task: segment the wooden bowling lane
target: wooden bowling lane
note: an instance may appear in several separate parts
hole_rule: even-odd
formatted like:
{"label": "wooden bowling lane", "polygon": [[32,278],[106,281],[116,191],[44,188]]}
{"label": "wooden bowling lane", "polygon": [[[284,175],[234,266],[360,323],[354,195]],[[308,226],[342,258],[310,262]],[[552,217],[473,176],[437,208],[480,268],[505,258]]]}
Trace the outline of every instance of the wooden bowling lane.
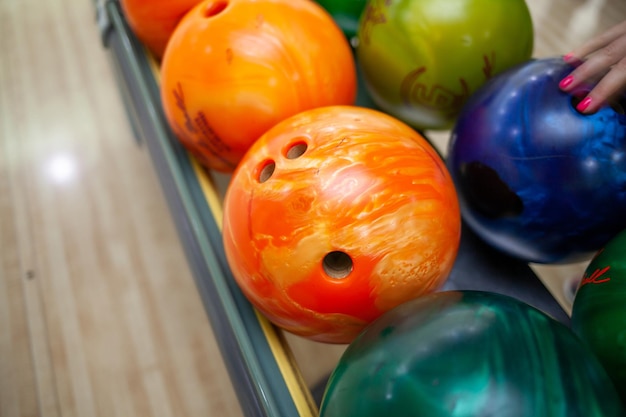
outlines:
{"label": "wooden bowling lane", "polygon": [[50,416],[236,416],[242,414],[232,388],[147,153],[135,143],[96,25],[94,5],[89,1],[52,0],[45,1],[0,1],[0,293],[0,417]]}
{"label": "wooden bowling lane", "polygon": [[[147,153],[135,143],[112,71],[98,35],[93,4],[89,1],[53,0],[0,0],[0,417],[48,416],[237,416],[242,414],[225,369]],[[537,57],[562,54],[595,33],[626,18],[626,3],[622,0],[527,0],[534,20],[536,36],[535,53]],[[325,377],[344,347],[322,345],[288,336],[304,377],[311,384]],[[563,267],[535,266],[544,283],[567,304],[567,283],[585,264]],[[441,148],[445,150],[448,132],[438,132]]]}

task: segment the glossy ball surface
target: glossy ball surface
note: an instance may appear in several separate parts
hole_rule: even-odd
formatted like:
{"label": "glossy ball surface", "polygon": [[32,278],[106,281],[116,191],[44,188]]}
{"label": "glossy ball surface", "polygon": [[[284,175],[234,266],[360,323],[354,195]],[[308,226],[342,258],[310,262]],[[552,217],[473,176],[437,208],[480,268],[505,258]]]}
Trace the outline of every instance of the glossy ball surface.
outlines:
{"label": "glossy ball surface", "polygon": [[224,172],[232,172],[243,155],[258,138],[277,122],[307,109],[331,105],[351,105],[356,97],[356,71],[351,48],[345,36],[329,14],[319,5],[312,1],[272,0],[205,0],[189,12],[177,27],[168,44],[161,64],[161,96],[167,121],[180,141],[205,167]]}
{"label": "glossy ball surface", "polygon": [[408,302],[385,314],[373,323],[348,346],[328,381],[320,410],[320,417],[379,417],[383,416],[446,417],[617,417],[623,415],[622,405],[606,373],[591,351],[566,326],[524,303],[504,295],[477,291],[447,291],[424,296]]}
{"label": "glossy ball surface", "polygon": [[169,39],[183,16],[190,10],[203,0],[120,0],[120,5],[124,15],[130,27],[139,40],[147,47],[157,59],[161,59]]}
{"label": "glossy ball surface", "polygon": [[609,242],[604,248],[599,251],[587,267],[581,280],[573,303],[571,325],[575,333],[590,346],[608,372],[620,394],[622,400],[626,405],[626,228]]}
{"label": "glossy ball surface", "polygon": [[402,0],[398,1],[370,0],[362,17],[358,31],[359,44],[356,50],[366,87],[373,99],[380,108],[419,129],[447,129],[451,127],[463,104],[489,78],[531,57],[534,39],[531,16],[525,0]]}
{"label": "glossy ball surface", "polygon": [[592,115],[583,115],[575,110],[575,95],[590,88],[586,86],[572,96],[559,90],[558,82],[573,69],[558,58],[546,58],[527,62],[492,79],[469,100],[452,131],[447,162],[458,189],[464,218],[469,226],[490,245],[518,258],[535,263],[566,263],[588,259],[626,226],[626,116],[608,105]]}
{"label": "glossy ball surface", "polygon": [[399,120],[377,111],[353,106],[333,106],[303,112],[278,124],[257,141],[243,159],[231,179],[224,201],[223,236],[226,257],[235,279],[252,304],[276,325],[301,336],[326,343],[348,343],[370,322],[384,312],[407,300],[440,288],[448,277],[456,257],[460,241],[460,213],[455,189],[442,159],[424,138]]}

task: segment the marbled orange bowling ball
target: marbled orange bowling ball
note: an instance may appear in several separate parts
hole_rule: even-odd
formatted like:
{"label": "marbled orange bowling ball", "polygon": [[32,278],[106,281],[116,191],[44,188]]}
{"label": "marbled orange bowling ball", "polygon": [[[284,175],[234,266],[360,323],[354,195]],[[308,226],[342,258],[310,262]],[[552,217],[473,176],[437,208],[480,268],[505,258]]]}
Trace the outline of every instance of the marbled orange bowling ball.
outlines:
{"label": "marbled orange bowling ball", "polygon": [[224,201],[223,238],[226,256],[235,280],[251,303],[272,322],[285,330],[316,341],[328,343],[349,343],[368,324],[386,311],[406,301],[441,288],[449,275],[458,251],[461,227],[459,206],[453,182],[440,156],[420,134],[395,118],[374,110],[351,106],[329,106],[300,113],[281,122],[264,134],[249,150],[232,176]]}
{"label": "marbled orange bowling ball", "polygon": [[352,50],[344,34],[328,12],[315,2],[307,0],[204,0],[185,15],[170,38],[161,64],[161,96],[167,121],[182,144],[207,168],[232,173],[242,156],[257,139],[275,124],[286,118],[308,109],[331,105],[352,105],[356,98],[357,75]]}

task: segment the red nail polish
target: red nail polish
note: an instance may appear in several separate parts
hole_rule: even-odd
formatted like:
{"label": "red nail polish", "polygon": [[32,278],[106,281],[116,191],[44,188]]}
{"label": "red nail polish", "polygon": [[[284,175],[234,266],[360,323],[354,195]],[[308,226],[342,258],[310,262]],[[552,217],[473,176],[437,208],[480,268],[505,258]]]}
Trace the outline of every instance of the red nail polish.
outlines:
{"label": "red nail polish", "polygon": [[559,87],[562,89],[566,89],[573,81],[573,76],[570,75],[562,79],[560,83],[559,82]]}
{"label": "red nail polish", "polygon": [[569,62],[573,57],[574,56],[570,53],[567,54],[563,56],[563,60],[566,62]]}
{"label": "red nail polish", "polygon": [[592,101],[592,99],[591,97],[587,97],[581,101],[577,106],[576,108],[579,112],[583,112],[588,108]]}

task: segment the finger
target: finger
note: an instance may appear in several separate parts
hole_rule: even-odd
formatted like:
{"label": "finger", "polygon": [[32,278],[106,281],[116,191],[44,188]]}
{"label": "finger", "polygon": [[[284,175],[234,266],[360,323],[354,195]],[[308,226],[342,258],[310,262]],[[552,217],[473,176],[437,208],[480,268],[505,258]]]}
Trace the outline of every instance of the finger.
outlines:
{"label": "finger", "polygon": [[609,104],[619,96],[626,93],[626,58],[623,58],[608,72],[578,105],[577,109],[585,114],[593,113],[600,109],[604,104]]}
{"label": "finger", "polygon": [[621,37],[626,35],[626,20],[611,27],[606,31],[590,39],[581,45],[574,49],[564,56],[564,60],[567,62],[577,61],[581,61],[586,57],[596,51],[607,46]]}
{"label": "finger", "polygon": [[564,91],[571,91],[583,83],[593,83],[598,80],[613,66],[623,60],[626,55],[626,35],[623,35],[611,43],[594,54],[584,62],[576,67],[570,74],[561,81],[560,88]]}
{"label": "finger", "polygon": [[571,92],[577,89],[581,86],[588,86],[596,84],[608,73],[610,69],[610,65],[605,65],[600,61],[596,59],[589,59],[578,66],[559,82],[559,87],[562,91]]}

